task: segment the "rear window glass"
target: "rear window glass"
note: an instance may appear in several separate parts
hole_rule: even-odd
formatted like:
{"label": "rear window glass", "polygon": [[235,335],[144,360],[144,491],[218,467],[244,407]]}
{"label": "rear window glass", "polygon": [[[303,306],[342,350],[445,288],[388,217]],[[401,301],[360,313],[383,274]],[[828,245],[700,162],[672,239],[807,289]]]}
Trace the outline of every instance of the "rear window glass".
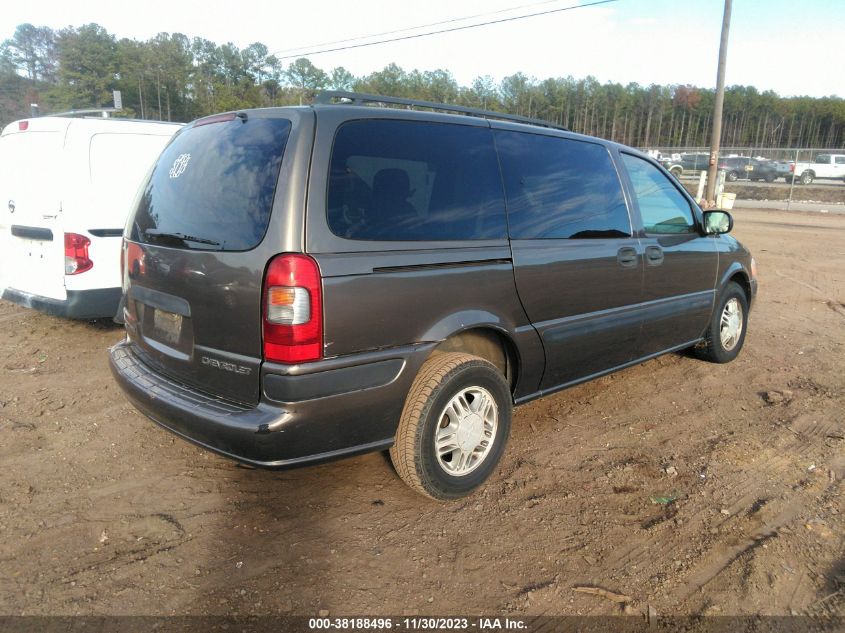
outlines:
{"label": "rear window glass", "polygon": [[252,249],[262,240],[269,222],[276,184],[291,125],[287,119],[266,119],[251,117],[245,121],[237,117],[231,120],[206,124],[187,129],[177,136],[161,155],[142,193],[133,219],[130,236],[135,241],[185,248],[235,251]]}
{"label": "rear window glass", "polygon": [[542,239],[546,238],[591,239],[630,237],[631,226],[619,179],[607,149],[599,144],[519,132],[497,131],[495,137],[501,159],[507,199],[511,237],[515,239]]}
{"label": "rear window glass", "polygon": [[376,119],[349,122],[341,126],[336,135],[331,159],[327,209],[329,225],[334,234],[348,239],[390,241],[437,241],[505,238],[507,234],[503,193],[491,133],[488,128],[422,122]]}

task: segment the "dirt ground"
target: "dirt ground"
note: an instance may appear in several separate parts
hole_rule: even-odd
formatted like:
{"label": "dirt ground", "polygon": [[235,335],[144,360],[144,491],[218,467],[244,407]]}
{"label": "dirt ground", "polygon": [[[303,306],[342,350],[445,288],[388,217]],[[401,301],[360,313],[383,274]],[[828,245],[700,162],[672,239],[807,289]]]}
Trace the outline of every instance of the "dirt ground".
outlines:
{"label": "dirt ground", "polygon": [[69,322],[0,302],[0,614],[315,614],[324,609],[331,614],[607,614],[620,612],[620,604],[572,588],[590,584],[629,596],[628,612],[642,613],[650,606],[660,614],[845,614],[845,257],[845,216],[738,210],[735,233],[752,249],[759,263],[761,285],[744,351],[734,363],[719,367],[676,353],[518,408],[507,452],[497,473],[480,492],[458,503],[440,504],[417,496],[398,479],[383,453],[285,473],[248,470],[192,446],[150,423],[124,400],[107,369],[106,349],[123,335],[113,324]]}
{"label": "dirt ground", "polygon": [[[817,181],[811,185],[790,185],[781,180],[773,183],[741,181],[725,183],[725,191],[729,193],[735,193],[740,200],[777,201],[787,201],[791,194],[793,202],[807,202],[841,204],[845,204],[845,184],[840,181],[828,180]],[[683,178],[682,184],[693,197],[697,194],[698,180]]]}

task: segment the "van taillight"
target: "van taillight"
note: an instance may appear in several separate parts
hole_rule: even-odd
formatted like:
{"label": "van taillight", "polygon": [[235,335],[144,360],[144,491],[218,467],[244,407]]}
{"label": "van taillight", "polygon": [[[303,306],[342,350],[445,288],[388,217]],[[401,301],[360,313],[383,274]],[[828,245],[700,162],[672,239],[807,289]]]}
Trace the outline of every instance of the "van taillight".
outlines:
{"label": "van taillight", "polygon": [[263,290],[263,347],[265,360],[291,364],[317,360],[322,357],[323,329],[321,276],[316,261],[306,255],[284,254],[276,257],[269,263],[265,276]]}
{"label": "van taillight", "polygon": [[89,257],[88,248],[91,242],[87,237],[73,233],[64,233],[65,259],[65,275],[72,275],[79,274],[93,268],[93,263]]}

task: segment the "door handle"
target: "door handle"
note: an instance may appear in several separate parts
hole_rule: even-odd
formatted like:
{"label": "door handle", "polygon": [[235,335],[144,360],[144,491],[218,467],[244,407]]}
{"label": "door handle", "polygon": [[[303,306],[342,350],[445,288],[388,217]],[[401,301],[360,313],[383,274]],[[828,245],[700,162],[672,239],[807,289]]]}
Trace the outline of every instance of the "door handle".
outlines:
{"label": "door handle", "polygon": [[662,264],[664,260],[664,252],[659,246],[651,245],[646,248],[646,257],[648,264],[652,266],[656,266]]}
{"label": "door handle", "polygon": [[617,259],[620,265],[624,267],[635,267],[637,264],[637,260],[638,256],[637,251],[634,247],[623,247],[618,250]]}

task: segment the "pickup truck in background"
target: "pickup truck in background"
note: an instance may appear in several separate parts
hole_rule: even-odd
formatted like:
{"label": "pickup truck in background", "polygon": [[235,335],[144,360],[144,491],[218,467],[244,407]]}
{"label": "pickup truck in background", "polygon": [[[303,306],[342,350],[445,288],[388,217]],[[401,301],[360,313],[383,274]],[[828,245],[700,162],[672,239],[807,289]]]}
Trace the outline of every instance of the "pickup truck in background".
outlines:
{"label": "pickup truck in background", "polygon": [[[845,180],[845,154],[818,154],[813,163],[803,162],[794,163],[791,169],[791,176],[797,183],[808,185],[817,179],[840,179]],[[787,177],[787,183],[791,179]]]}

